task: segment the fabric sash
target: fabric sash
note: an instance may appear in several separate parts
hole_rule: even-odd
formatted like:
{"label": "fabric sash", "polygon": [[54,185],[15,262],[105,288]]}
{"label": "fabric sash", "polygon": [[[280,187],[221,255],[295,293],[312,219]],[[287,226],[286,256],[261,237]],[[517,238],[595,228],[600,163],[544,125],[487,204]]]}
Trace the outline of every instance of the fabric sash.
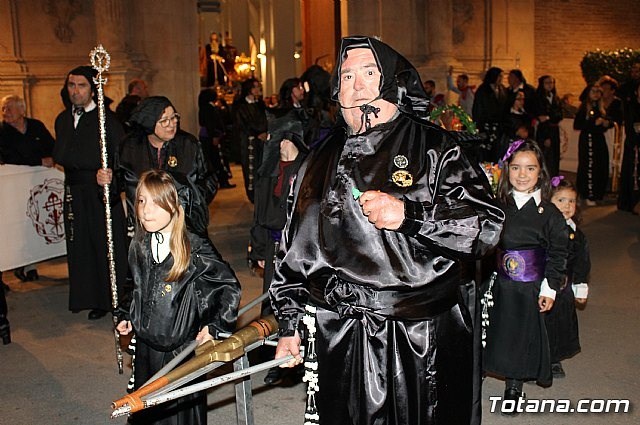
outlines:
{"label": "fabric sash", "polygon": [[542,248],[527,250],[498,250],[496,256],[498,273],[503,277],[510,280],[520,282],[524,282],[541,281],[544,277],[546,258],[546,250]]}
{"label": "fabric sash", "polygon": [[437,286],[429,285],[416,289],[408,288],[404,290],[383,290],[353,283],[332,275],[327,279],[315,279],[310,281],[310,297],[311,303],[332,311],[336,311],[341,317],[355,318],[364,322],[367,332],[371,335],[375,334],[386,319],[409,320],[429,320],[450,309],[458,302],[458,286],[449,284]]}

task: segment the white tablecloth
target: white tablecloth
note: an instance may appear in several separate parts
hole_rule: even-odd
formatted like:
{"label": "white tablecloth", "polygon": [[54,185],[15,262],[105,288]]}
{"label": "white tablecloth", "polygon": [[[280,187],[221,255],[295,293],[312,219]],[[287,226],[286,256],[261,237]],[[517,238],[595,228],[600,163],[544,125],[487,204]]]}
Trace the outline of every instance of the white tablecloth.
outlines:
{"label": "white tablecloth", "polygon": [[54,168],[7,165],[0,165],[0,270],[4,271],[67,254],[64,236],[63,207],[64,193],[64,173]]}

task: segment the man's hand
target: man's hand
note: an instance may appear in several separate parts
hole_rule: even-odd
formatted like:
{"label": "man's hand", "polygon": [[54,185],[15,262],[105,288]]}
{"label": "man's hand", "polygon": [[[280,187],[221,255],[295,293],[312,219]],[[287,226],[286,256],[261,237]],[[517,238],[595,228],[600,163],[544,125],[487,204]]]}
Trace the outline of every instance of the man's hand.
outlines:
{"label": "man's hand", "polygon": [[123,320],[116,326],[116,330],[118,331],[120,335],[125,335],[129,334],[132,330],[132,326],[130,321],[127,321]]}
{"label": "man's hand", "polygon": [[54,166],[54,162],[52,157],[45,157],[41,159],[41,162],[42,166],[50,168]]}
{"label": "man's hand", "polygon": [[382,229],[395,230],[399,228],[405,218],[404,213],[404,202],[386,193],[378,191],[365,191],[359,198],[359,202],[362,208],[362,212],[377,229]]}
{"label": "man's hand", "polygon": [[288,355],[292,355],[295,357],[288,362],[280,365],[281,368],[291,368],[297,365],[302,363],[302,358],[300,354],[300,345],[301,341],[298,332],[296,331],[294,336],[290,337],[280,337],[277,345],[275,355],[275,359],[285,357]]}
{"label": "man's hand", "polygon": [[96,178],[98,185],[103,186],[106,184],[111,184],[112,178],[112,170],[108,168],[104,169],[101,168],[97,170]]}

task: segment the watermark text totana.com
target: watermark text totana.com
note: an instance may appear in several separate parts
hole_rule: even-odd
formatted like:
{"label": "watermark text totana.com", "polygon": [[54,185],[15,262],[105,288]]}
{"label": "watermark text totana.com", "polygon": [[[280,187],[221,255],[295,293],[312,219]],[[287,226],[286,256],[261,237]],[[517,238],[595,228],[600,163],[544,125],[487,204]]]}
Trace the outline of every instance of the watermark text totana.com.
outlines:
{"label": "watermark text totana.com", "polygon": [[490,412],[493,413],[499,412],[504,413],[588,413],[628,413],[631,409],[631,402],[627,399],[581,399],[576,402],[566,399],[527,399],[521,398],[517,400],[503,400],[503,398],[498,396],[489,396],[490,404]]}

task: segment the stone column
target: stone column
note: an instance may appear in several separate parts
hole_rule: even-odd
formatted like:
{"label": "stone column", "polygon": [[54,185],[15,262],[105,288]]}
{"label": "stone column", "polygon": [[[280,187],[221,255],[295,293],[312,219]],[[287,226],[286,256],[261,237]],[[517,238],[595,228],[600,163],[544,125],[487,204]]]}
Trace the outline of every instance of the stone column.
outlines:
{"label": "stone column", "polygon": [[453,17],[452,2],[445,0],[431,0],[427,2],[428,7],[427,16],[427,38],[428,54],[431,62],[443,63],[447,64],[453,61],[453,37],[452,33],[453,23]]}
{"label": "stone column", "polygon": [[125,8],[122,0],[102,0],[94,2],[94,8],[97,42],[102,44],[107,51],[111,54],[113,60],[120,61],[126,54],[126,48],[129,39],[128,26],[129,14],[125,13]]}
{"label": "stone column", "polygon": [[10,94],[15,94],[19,95],[27,100],[28,109],[30,108],[28,84],[29,85],[28,71],[27,66],[22,56],[21,47],[17,10],[16,0],[0,0],[0,36],[0,76],[0,97]]}

